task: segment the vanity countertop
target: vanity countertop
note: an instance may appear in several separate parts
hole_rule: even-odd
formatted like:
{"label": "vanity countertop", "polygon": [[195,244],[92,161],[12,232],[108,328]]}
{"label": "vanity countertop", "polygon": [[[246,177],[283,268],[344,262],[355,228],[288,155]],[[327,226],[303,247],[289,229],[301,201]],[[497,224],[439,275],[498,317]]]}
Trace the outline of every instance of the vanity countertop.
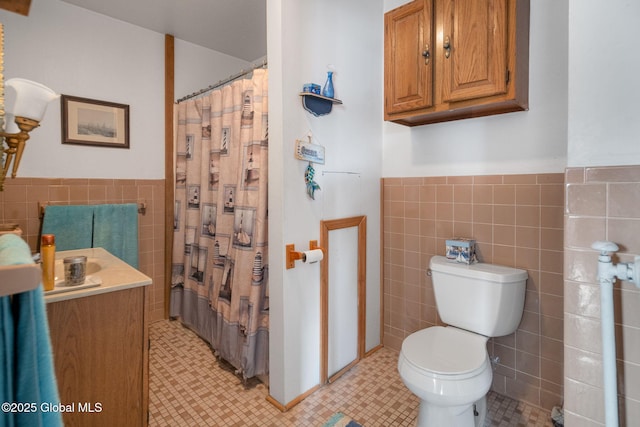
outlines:
{"label": "vanity countertop", "polygon": [[87,262],[86,275],[94,278],[98,278],[102,283],[98,286],[85,288],[50,294],[45,293],[45,302],[48,303],[86,297],[111,292],[148,285],[152,284],[152,279],[102,248],[90,248],[84,249],[62,251],[56,252],[56,278],[63,277],[63,267],[62,260],[66,257],[83,255],[87,257]]}

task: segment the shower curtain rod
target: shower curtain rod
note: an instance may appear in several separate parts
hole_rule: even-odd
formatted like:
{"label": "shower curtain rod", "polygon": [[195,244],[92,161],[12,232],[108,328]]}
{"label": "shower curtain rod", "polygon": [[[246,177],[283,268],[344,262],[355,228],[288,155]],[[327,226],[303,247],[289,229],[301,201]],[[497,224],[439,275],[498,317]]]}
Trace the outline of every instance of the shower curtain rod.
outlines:
{"label": "shower curtain rod", "polygon": [[261,68],[265,68],[267,65],[267,58],[259,64],[252,64],[251,68],[247,70],[242,69],[238,74],[232,75],[225,79],[221,80],[216,83],[191,94],[183,97],[177,100],[176,103],[179,103],[198,96],[206,93],[218,87],[222,86],[246,75],[252,72],[256,69]]}

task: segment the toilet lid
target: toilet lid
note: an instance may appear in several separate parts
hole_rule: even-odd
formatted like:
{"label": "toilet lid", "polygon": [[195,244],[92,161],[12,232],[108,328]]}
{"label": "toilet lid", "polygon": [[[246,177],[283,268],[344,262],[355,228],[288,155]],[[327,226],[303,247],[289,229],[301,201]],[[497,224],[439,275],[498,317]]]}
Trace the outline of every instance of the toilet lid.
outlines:
{"label": "toilet lid", "polygon": [[403,341],[402,352],[406,360],[419,369],[441,375],[471,376],[477,371],[484,369],[487,353],[486,345],[487,337],[452,327],[433,326],[416,332],[410,335]]}

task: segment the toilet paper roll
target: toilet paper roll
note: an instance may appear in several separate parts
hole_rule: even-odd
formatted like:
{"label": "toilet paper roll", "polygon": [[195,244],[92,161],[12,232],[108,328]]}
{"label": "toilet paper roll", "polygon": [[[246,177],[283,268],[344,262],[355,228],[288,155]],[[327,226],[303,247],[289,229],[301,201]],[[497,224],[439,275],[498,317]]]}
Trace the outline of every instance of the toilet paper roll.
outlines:
{"label": "toilet paper roll", "polygon": [[322,260],[323,258],[323,251],[320,249],[313,249],[315,250],[310,250],[302,252],[302,261],[305,263],[314,263]]}

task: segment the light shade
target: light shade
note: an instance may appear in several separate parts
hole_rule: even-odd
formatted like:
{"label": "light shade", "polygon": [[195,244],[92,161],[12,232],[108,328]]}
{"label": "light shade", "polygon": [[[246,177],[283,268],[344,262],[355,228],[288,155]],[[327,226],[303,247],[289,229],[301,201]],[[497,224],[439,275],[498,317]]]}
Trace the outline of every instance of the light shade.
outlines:
{"label": "light shade", "polygon": [[20,132],[20,130],[16,122],[15,123],[15,118],[13,114],[6,114],[5,117],[5,121],[4,125],[5,127],[4,131],[7,133],[14,134]]}
{"label": "light shade", "polygon": [[6,81],[5,86],[13,88],[16,92],[16,96],[14,105],[10,112],[17,117],[22,117],[34,120],[40,122],[44,116],[48,103],[55,99],[59,98],[59,95],[49,88],[39,83],[20,78],[13,78]]}

